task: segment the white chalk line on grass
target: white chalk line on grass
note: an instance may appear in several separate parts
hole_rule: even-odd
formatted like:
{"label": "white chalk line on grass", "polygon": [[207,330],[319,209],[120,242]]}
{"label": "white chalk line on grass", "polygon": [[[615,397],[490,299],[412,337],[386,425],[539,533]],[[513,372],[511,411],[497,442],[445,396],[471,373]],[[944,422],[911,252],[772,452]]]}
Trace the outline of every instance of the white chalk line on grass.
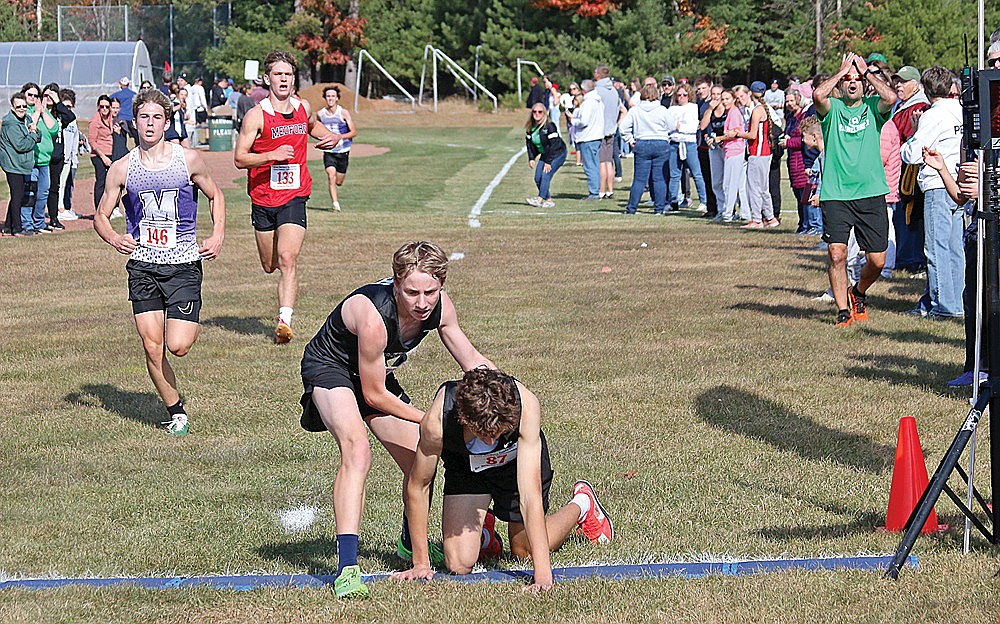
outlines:
{"label": "white chalk line on grass", "polygon": [[522,155],[526,154],[528,148],[524,147],[516,153],[509,160],[486,187],[477,201],[472,207],[468,216],[468,223],[469,227],[477,228],[481,225],[479,219],[482,208],[489,199],[495,189]]}

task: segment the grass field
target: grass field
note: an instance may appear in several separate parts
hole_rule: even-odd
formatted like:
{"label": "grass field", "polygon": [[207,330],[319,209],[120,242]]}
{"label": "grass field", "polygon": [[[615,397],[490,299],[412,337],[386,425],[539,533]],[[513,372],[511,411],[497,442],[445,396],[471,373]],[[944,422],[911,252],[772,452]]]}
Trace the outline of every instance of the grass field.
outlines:
{"label": "grass field", "polygon": [[[467,334],[482,352],[538,394],[554,463],[553,506],[562,505],[577,477],[592,481],[615,519],[617,540],[604,548],[573,540],[552,558],[554,565],[893,552],[900,536],[877,530],[884,520],[899,416],[915,415],[931,470],[965,417],[967,393],[947,391],[943,382],[961,372],[963,333],[959,323],[921,321],[898,314],[912,305],[924,285],[903,275],[877,285],[870,296],[871,322],[835,332],[832,306],[810,300],[826,288],[825,261],[812,239],[793,236],[794,214],[777,231],[751,232],[708,224],[694,213],[666,217],[618,215],[628,193],[623,185],[614,202],[578,203],[585,188],[581,170],[569,164],[555,178],[556,209],[541,212],[522,203],[535,189],[522,159],[484,205],[480,229],[465,225],[471,205],[524,140],[516,128],[484,127],[471,118],[466,127],[366,129],[359,140],[391,148],[385,156],[354,160],[341,197],[342,214],[313,208],[301,263],[296,342],[282,348],[270,343],[277,280],[259,270],[244,192],[228,190],[229,226],[222,258],[206,266],[201,338],[187,357],[173,361],[193,420],[190,436],[171,439],[157,424],[165,417],[145,370],[125,291],[124,260],[89,230],[1,243],[0,298],[4,303],[0,351],[5,416],[0,424],[0,576],[152,576],[266,572],[328,572],[337,565],[331,497],[337,454],[332,436],[306,433],[298,427],[301,349],[339,300],[356,286],[388,275],[390,255],[403,241],[424,237],[465,256],[450,268],[447,285]],[[337,602],[330,589],[253,591],[90,589],[0,592],[0,622],[395,622],[399,621],[672,622],[995,622],[1000,610],[996,552],[976,535],[973,554],[961,555],[961,518],[948,502],[937,509],[952,530],[916,543],[920,566],[893,583],[872,572],[796,572],[755,577],[565,583],[544,596],[524,596],[517,585],[373,584],[371,601]],[[375,453],[362,529],[361,561],[364,572],[402,569],[393,548],[401,511],[399,472],[380,448]],[[435,336],[430,336],[398,375],[416,404],[426,407],[439,383],[460,373]],[[285,534],[277,518],[280,511],[304,504],[319,508],[319,520],[305,533]],[[979,448],[985,458],[990,444],[984,426]],[[330,204],[318,185],[312,205]]]}

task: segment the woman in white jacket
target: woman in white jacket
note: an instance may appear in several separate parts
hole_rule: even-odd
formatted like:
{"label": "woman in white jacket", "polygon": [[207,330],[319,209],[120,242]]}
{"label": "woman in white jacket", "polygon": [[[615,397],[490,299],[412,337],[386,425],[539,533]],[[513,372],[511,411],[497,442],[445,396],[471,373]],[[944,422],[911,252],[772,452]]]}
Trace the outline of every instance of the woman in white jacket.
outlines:
{"label": "woman in white jacket", "polygon": [[706,211],[706,189],[697,152],[697,133],[699,126],[698,106],[693,100],[691,88],[686,83],[677,86],[672,99],[672,104],[669,110],[676,123],[670,134],[670,145],[668,150],[670,162],[670,185],[669,194],[672,210],[678,210],[682,169],[682,162],[686,164],[694,179],[700,205],[698,210]]}
{"label": "woman in white jacket", "polygon": [[620,123],[619,128],[624,140],[632,145],[634,157],[634,170],[626,214],[635,214],[640,199],[647,183],[651,179],[650,190],[654,206],[654,212],[661,215],[665,213],[667,190],[664,175],[664,165],[667,160],[670,133],[676,124],[668,109],[660,105],[660,92],[657,84],[643,86],[639,105],[631,107]]}

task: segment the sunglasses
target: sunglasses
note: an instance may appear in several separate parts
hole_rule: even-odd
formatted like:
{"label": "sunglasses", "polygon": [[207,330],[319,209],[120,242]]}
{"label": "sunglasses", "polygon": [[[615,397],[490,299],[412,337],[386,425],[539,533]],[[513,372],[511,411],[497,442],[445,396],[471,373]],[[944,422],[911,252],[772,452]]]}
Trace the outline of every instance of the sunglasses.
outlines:
{"label": "sunglasses", "polygon": [[861,79],[861,75],[856,73],[853,73],[845,75],[844,80],[847,81],[860,81]]}
{"label": "sunglasses", "polygon": [[689,94],[685,92],[682,91],[677,94],[678,97],[689,97]]}
{"label": "sunglasses", "polygon": [[24,104],[20,104],[22,105],[15,105],[11,107],[16,110],[19,109],[26,109],[28,105]]}
{"label": "sunglasses", "polygon": [[27,97],[32,97],[36,98],[38,97],[38,93],[36,92],[26,92],[25,95]]}
{"label": "sunglasses", "polygon": [[110,109],[110,106],[108,105],[99,105],[98,108],[101,109]]}
{"label": "sunglasses", "polygon": [[538,110],[532,110],[532,114],[544,114],[545,112],[546,111]]}

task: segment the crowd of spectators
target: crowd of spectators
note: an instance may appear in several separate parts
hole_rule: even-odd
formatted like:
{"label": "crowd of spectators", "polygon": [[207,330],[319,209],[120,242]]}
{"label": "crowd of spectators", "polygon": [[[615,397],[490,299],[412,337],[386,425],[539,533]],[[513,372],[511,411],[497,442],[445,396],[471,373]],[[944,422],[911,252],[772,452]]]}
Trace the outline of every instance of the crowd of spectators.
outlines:
{"label": "crowd of spectators", "polygon": [[[89,155],[95,171],[94,204],[95,209],[103,194],[108,170],[113,162],[125,156],[137,144],[138,138],[133,118],[133,100],[137,94],[129,77],[123,75],[112,94],[99,96],[95,115],[90,119],[86,134],[82,133],[75,113],[76,93],[54,83],[41,87],[34,83],[26,83],[10,99],[11,110],[3,119],[0,128],[0,161],[10,192],[10,201],[0,206],[0,236],[22,237],[55,232],[65,229],[63,222],[81,218],[73,208],[74,183],[81,153]],[[170,72],[165,72],[163,84],[158,88],[170,98],[173,108],[166,134],[167,140],[191,147],[202,146],[209,113],[233,116],[237,130],[243,117],[267,92],[260,78],[237,89],[229,79],[220,78],[206,94],[201,77],[189,83],[187,74],[180,74],[175,81]],[[157,88],[150,81],[144,80],[137,91]],[[116,208],[111,218],[122,216]]]}
{"label": "crowd of spectators", "polygon": [[[816,247],[830,253],[831,290],[821,298],[837,302],[841,318],[857,304],[863,313],[865,291],[878,279],[901,269],[927,282],[924,294],[909,313],[924,318],[959,318],[968,314],[966,275],[969,216],[949,195],[944,177],[925,160],[929,151],[955,179],[960,168],[962,118],[957,74],[939,65],[922,71],[908,64],[895,69],[877,52],[864,59],[851,54],[851,63],[833,76],[820,74],[801,82],[796,76],[727,87],[707,76],[676,80],[671,75],[617,80],[606,65],[597,66],[592,77],[573,84],[565,95],[546,77],[534,80],[529,102],[547,110],[557,131],[563,134],[587,181],[585,201],[614,200],[614,183],[622,181],[620,158],[633,158],[633,175],[623,213],[634,216],[645,204],[657,215],[669,215],[685,209],[697,210],[716,223],[738,223],[751,231],[780,225],[783,176],[795,198],[798,235],[823,237]],[[874,221],[888,221],[885,248],[868,231],[867,205],[876,201],[886,212]],[[848,220],[843,254],[839,247],[844,224],[838,211],[845,202],[852,211],[861,200],[863,209]],[[989,63],[1000,63],[1000,42],[990,46]],[[859,176],[858,158],[864,158],[867,176]],[[840,292],[839,272],[845,273],[846,294]],[[832,205],[836,223],[823,223]],[[834,156],[830,161],[825,153],[832,144]],[[784,160],[788,177],[780,175]]]}

